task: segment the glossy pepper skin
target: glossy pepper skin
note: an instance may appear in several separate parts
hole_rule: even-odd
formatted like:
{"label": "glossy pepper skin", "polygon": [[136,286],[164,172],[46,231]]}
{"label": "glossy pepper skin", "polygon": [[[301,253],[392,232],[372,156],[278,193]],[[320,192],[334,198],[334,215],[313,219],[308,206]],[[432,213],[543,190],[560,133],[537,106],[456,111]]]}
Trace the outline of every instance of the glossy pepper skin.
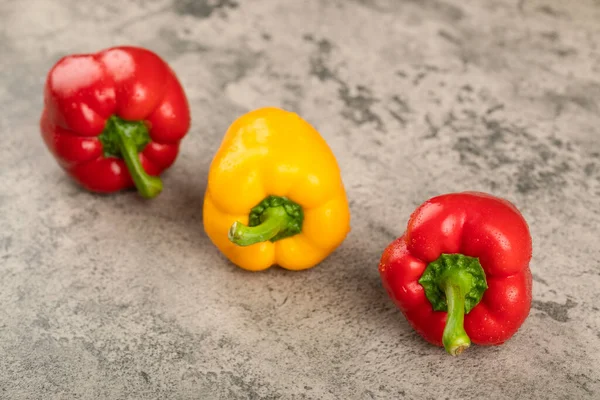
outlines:
{"label": "glossy pepper skin", "polygon": [[249,112],[235,120],[227,131],[211,163],[205,196],[203,217],[205,231],[214,244],[231,262],[246,270],[259,271],[277,265],[289,270],[301,270],[313,267],[324,259],[341,244],[350,230],[350,211],[338,164],[332,152],[323,138],[310,124],[294,113],[272,107],[266,107]]}
{"label": "glossy pepper skin", "polygon": [[380,260],[379,269],[384,288],[411,325],[423,338],[434,345],[444,346],[451,355],[458,355],[472,343],[480,345],[500,345],[516,333],[529,314],[532,297],[532,278],[529,265],[532,254],[532,241],[527,223],[514,205],[506,200],[485,193],[464,192],[446,194],[432,198],[417,208],[410,217],[405,233],[386,248]]}
{"label": "glossy pepper skin", "polygon": [[101,193],[111,193],[135,186],[143,197],[154,198],[162,189],[162,182],[158,176],[173,164],[178,154],[180,142],[189,129],[191,120],[187,98],[181,85],[172,69],[159,56],[147,49],[129,46],[121,46],[103,50],[93,54],[76,54],[63,57],[48,72],[44,90],[44,107],[40,122],[41,133],[46,145],[59,164],[75,181],[88,190]]}

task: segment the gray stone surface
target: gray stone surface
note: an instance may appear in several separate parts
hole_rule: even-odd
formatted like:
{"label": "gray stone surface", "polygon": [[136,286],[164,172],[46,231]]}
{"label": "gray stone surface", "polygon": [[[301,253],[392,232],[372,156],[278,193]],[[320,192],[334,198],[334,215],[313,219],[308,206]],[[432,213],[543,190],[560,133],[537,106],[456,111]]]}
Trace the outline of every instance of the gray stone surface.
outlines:
{"label": "gray stone surface", "polygon": [[[365,0],[255,1],[227,0],[78,1],[2,0],[0,10],[0,399],[455,399],[508,398],[571,399],[600,398],[600,245],[600,2],[589,0],[573,2],[518,0]],[[432,195],[459,190],[482,190],[510,199],[524,212],[534,238],[534,303],[530,316],[514,338],[501,347],[473,347],[457,359],[426,343],[413,332],[383,291],[376,268],[382,249],[403,231],[411,210]],[[228,125],[243,112],[265,105],[277,105],[297,112],[317,127],[338,157],[351,203],[353,230],[341,247],[318,267],[297,274],[275,268],[253,275],[231,265],[210,243],[202,228],[202,200],[209,163]],[[132,192],[100,197],[79,189],[61,172],[43,144],[38,129],[43,83],[48,69],[64,54],[93,51],[119,44],[145,45],[166,58],[186,87],[193,113],[193,125],[175,165],[164,175],[165,191],[155,200],[143,201]]]}

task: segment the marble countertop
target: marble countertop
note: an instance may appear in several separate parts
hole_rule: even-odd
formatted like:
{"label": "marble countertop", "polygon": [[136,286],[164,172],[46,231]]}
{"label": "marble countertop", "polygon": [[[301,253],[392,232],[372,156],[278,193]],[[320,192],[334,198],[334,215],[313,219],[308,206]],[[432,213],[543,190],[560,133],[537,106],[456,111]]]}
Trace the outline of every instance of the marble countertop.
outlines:
{"label": "marble countertop", "polygon": [[[311,0],[299,2],[270,0],[221,0],[81,1],[7,0],[0,2],[0,305],[0,399],[29,399],[587,399],[600,398],[600,85],[600,3],[596,0],[573,2],[518,0]],[[529,317],[513,339],[498,347],[472,347],[456,359],[427,344],[412,329],[384,292],[376,266],[384,247],[403,232],[412,209],[435,194],[476,189],[507,198],[521,210],[530,225],[533,241],[533,306]],[[202,205],[208,166],[230,122],[247,111],[271,104],[297,112],[319,130],[338,158],[352,209],[352,230],[343,244],[319,266],[299,274],[276,268],[253,275],[230,264],[209,241],[202,226]],[[38,131],[46,72],[61,56],[123,44],[146,46],[166,59],[184,84],[192,110],[192,126],[174,166],[164,176],[165,190],[158,198],[144,202],[134,191],[99,197],[80,189],[65,176],[45,147]]]}

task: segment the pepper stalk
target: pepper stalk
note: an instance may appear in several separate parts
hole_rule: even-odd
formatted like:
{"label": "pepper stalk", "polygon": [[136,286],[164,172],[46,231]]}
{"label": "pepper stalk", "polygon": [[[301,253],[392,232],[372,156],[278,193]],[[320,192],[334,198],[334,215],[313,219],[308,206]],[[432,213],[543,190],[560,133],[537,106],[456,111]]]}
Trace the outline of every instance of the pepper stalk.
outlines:
{"label": "pepper stalk", "polygon": [[488,288],[485,273],[478,259],[460,254],[442,254],[439,258],[429,264],[419,280],[425,291],[426,296],[435,311],[446,311],[448,315],[442,338],[442,342],[447,352],[456,357],[470,346],[471,341],[464,328],[464,318],[481,300],[485,291]]}
{"label": "pepper stalk", "polygon": [[301,206],[287,198],[279,196],[269,196],[262,201],[257,206],[253,207],[249,215],[249,221],[247,226],[238,221],[234,222],[228,233],[229,240],[235,244],[241,246],[247,246],[266,241],[268,240],[272,242],[301,233],[303,218],[303,211]]}
{"label": "pepper stalk", "polygon": [[163,189],[162,180],[158,177],[149,175],[144,169],[139,158],[139,154],[150,141],[148,129],[143,121],[127,121],[113,114],[107,121],[104,129],[99,138],[103,145],[103,149],[105,157],[118,157],[123,159],[129,171],[133,181],[140,195],[145,198],[152,198],[157,196]]}

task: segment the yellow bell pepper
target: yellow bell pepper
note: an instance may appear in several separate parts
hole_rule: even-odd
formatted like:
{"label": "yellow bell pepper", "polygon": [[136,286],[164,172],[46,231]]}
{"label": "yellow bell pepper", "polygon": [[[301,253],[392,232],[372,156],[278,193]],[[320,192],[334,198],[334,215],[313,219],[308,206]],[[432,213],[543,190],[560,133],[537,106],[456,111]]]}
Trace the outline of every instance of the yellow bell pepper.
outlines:
{"label": "yellow bell pepper", "polygon": [[311,125],[294,113],[272,107],[252,111],[240,117],[229,127],[211,164],[204,201],[203,218],[205,231],[215,246],[233,263],[246,270],[259,271],[277,265],[289,270],[301,270],[313,267],[322,261],[342,243],[350,230],[350,211],[338,164],[328,144]]}

